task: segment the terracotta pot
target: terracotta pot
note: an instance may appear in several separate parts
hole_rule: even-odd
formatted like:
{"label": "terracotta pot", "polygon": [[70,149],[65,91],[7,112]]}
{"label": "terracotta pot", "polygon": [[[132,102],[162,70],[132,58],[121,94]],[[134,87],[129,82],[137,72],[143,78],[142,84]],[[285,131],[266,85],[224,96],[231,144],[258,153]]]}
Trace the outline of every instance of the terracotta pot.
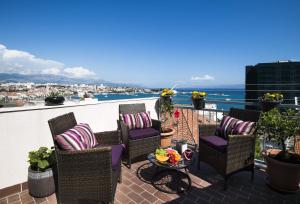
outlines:
{"label": "terracotta pot", "polygon": [[194,107],[195,110],[200,110],[204,109],[205,105],[205,99],[203,97],[201,98],[194,99],[192,96],[192,100]]}
{"label": "terracotta pot", "polygon": [[296,137],[295,146],[295,153],[299,155],[300,155],[300,136],[298,136]]}
{"label": "terracotta pot", "polygon": [[300,174],[300,164],[296,164],[284,162],[280,161],[269,156],[266,157],[267,167],[267,175],[268,173],[267,181],[268,185],[277,190],[285,192],[295,192],[299,190]]}
{"label": "terracotta pot", "polygon": [[40,198],[42,197],[46,197],[54,193],[55,191],[55,185],[53,176],[53,172],[51,168],[48,169],[43,172],[39,171],[36,171],[32,170],[29,166],[28,171],[28,185],[29,193],[31,196]]}
{"label": "terracotta pot", "polygon": [[167,128],[169,129],[166,129],[166,131],[161,133],[161,147],[169,147],[171,144],[171,140],[173,135],[175,131],[175,130],[171,128]]}

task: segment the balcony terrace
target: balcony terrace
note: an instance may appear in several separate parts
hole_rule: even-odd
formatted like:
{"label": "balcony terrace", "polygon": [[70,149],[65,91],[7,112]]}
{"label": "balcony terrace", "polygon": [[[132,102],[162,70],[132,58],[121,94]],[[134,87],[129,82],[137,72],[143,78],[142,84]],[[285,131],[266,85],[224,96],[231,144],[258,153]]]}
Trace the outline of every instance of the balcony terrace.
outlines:
{"label": "balcony terrace", "polygon": [[[8,108],[0,109],[0,124],[1,140],[0,159],[2,164],[0,169],[0,204],[20,203],[24,204],[35,203],[57,203],[55,194],[45,198],[34,198],[29,195],[28,190],[27,181],[28,165],[27,161],[28,152],[41,146],[53,146],[52,138],[47,121],[51,118],[70,112],[74,112],[78,122],[84,122],[89,124],[94,132],[110,131],[117,129],[118,110],[119,104],[145,103],[147,111],[150,111],[152,118],[157,119],[156,104],[158,98],[145,98],[141,99],[134,99],[94,102],[90,103],[66,104],[61,106],[51,107],[42,106],[32,107]],[[254,181],[250,181],[250,172],[241,172],[232,176],[228,182],[228,187],[225,192],[223,188],[223,178],[212,168],[204,163],[201,163],[201,170],[197,169],[197,154],[195,154],[193,165],[189,167],[189,173],[192,183],[191,190],[183,194],[167,194],[159,191],[151,185],[151,179],[155,168],[150,164],[148,160],[144,160],[133,163],[132,168],[128,169],[124,164],[122,167],[122,183],[118,184],[115,199],[115,203],[230,203],[300,203],[300,193],[283,193],[273,190],[265,184],[266,175],[264,165],[257,165],[254,172]],[[202,123],[210,124],[218,122],[218,118],[222,116],[225,110],[214,110],[206,109],[202,111],[195,111],[189,105],[179,106],[174,107],[180,112],[180,116],[173,125],[175,129],[174,140],[179,139],[186,139],[191,144],[198,144],[198,125]],[[257,164],[264,163],[257,160]],[[215,100],[210,103],[217,103]]]}

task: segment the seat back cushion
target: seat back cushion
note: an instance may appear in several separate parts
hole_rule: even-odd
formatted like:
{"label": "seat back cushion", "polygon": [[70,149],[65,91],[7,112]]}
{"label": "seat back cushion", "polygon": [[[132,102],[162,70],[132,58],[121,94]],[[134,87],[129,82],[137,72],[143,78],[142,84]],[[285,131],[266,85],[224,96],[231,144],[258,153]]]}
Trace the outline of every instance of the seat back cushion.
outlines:
{"label": "seat back cushion", "polygon": [[136,127],[137,129],[144,128],[148,128],[152,127],[152,121],[150,116],[150,112],[140,112],[135,115],[136,121]]}
{"label": "seat back cushion", "polygon": [[241,120],[228,116],[224,116],[222,119],[222,120],[219,126],[216,130],[216,131],[215,135],[219,136],[225,139],[227,139],[228,135],[232,134],[232,132],[237,122]]}
{"label": "seat back cushion", "polygon": [[61,134],[56,136],[55,139],[57,143],[61,149],[69,151],[82,150],[92,148],[98,145],[96,138],[89,125],[84,123],[81,123]]}
{"label": "seat back cushion", "polygon": [[233,129],[232,134],[239,135],[247,135],[253,132],[255,128],[256,123],[254,122],[247,121],[243,121],[239,120],[235,125],[235,127]]}
{"label": "seat back cushion", "polygon": [[120,114],[120,118],[127,126],[129,130],[134,129],[136,128],[136,124],[135,115],[133,114]]}
{"label": "seat back cushion", "polygon": [[138,112],[140,113],[132,114],[120,114],[120,118],[127,126],[129,130],[135,129],[139,129],[152,127],[152,121],[150,116],[150,112]]}

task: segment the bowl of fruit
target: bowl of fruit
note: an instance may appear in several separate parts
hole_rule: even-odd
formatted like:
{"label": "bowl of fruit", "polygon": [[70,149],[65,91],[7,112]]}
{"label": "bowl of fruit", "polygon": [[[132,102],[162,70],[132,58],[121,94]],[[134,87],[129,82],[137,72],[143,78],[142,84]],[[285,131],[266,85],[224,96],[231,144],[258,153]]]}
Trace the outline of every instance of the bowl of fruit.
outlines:
{"label": "bowl of fruit", "polygon": [[157,149],[155,153],[156,160],[162,163],[164,163],[168,162],[173,165],[178,163],[181,159],[181,155],[175,150],[171,148],[164,149],[160,148],[162,149]]}

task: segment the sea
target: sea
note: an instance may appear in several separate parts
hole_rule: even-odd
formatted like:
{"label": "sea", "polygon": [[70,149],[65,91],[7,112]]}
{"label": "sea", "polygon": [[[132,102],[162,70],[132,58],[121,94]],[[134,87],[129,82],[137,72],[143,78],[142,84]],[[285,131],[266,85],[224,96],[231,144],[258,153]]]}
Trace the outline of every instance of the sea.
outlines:
{"label": "sea", "polygon": [[[200,91],[204,91],[208,94],[206,98],[209,102],[209,100],[214,101],[218,101],[218,103],[213,103],[217,105],[217,109],[224,110],[228,110],[232,107],[239,108],[244,108],[244,105],[236,104],[230,104],[230,102],[244,102],[245,100],[245,89],[204,89]],[[155,97],[159,97],[159,93],[119,93],[117,94],[103,94],[95,95],[96,98],[100,101],[108,100],[131,99],[138,98]],[[175,90],[177,93],[172,97],[174,102],[174,103],[179,104],[187,105],[192,104],[191,97],[191,92],[195,90],[196,89],[183,88],[179,88]]]}

